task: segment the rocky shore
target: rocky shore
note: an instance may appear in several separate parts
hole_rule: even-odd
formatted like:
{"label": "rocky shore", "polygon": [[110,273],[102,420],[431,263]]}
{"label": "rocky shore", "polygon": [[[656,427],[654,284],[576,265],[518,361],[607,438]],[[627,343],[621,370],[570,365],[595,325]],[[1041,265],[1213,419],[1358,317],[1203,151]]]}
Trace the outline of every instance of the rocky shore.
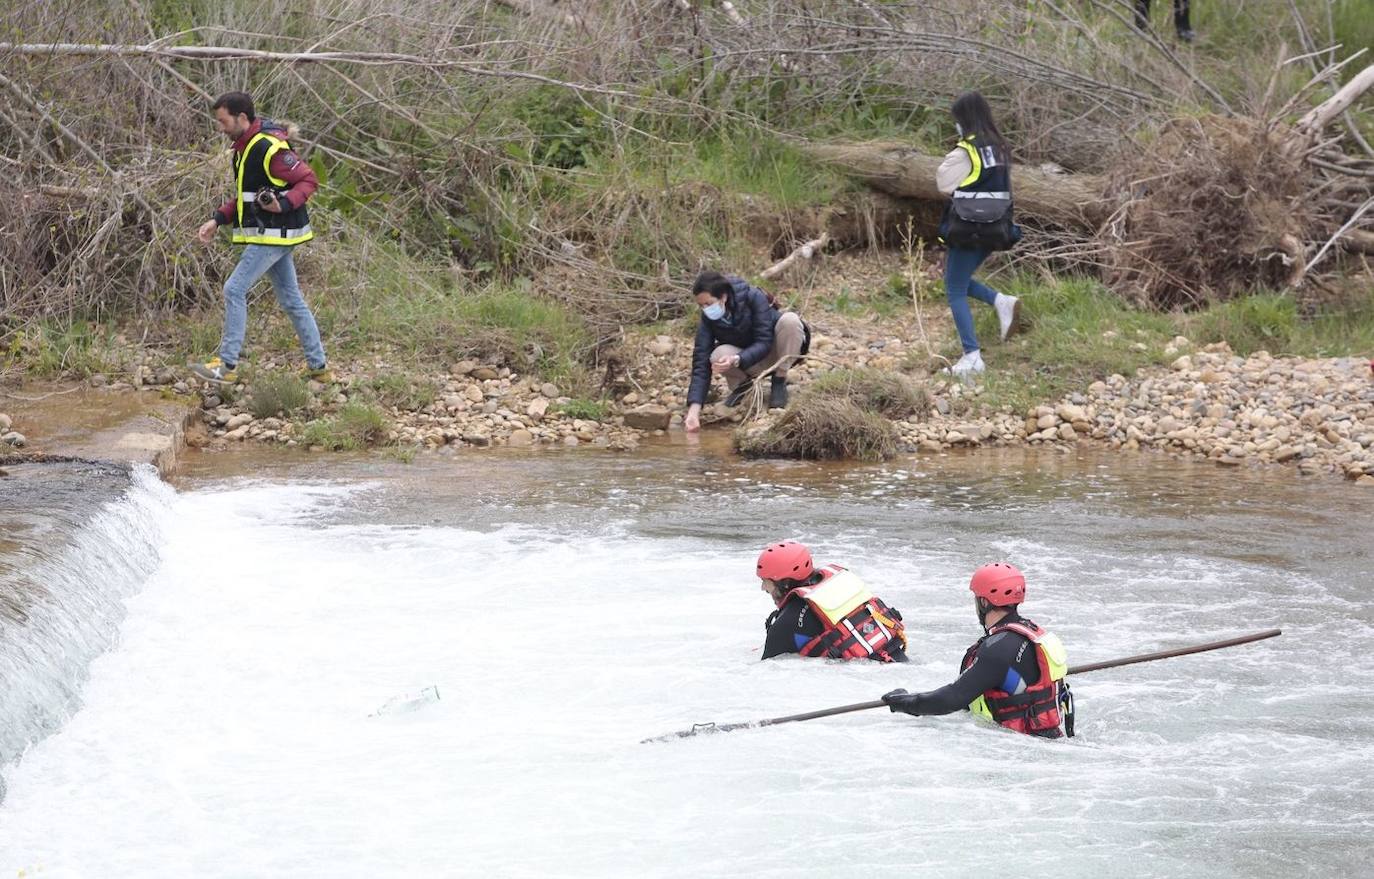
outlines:
{"label": "rocky shore", "polygon": [[24,435],[14,428],[14,422],[10,415],[0,412],[0,452],[7,448],[23,448],[27,443],[27,439]]}
{"label": "rocky shore", "polygon": [[[986,445],[1057,445],[1096,441],[1121,450],[1153,449],[1208,458],[1223,466],[1289,465],[1304,474],[1331,473],[1374,486],[1374,376],[1367,361],[1357,358],[1309,359],[1271,356],[1263,352],[1240,358],[1224,342],[1195,350],[1186,338],[1176,337],[1165,351],[1172,364],[1142,369],[1132,378],[1114,374],[1064,398],[1023,412],[992,411],[980,402],[985,388],[926,373],[930,357],[924,344],[859,321],[826,320],[826,331],[814,335],[811,358],[791,371],[794,393],[814,376],[834,368],[863,366],[904,372],[925,383],[934,402],[928,413],[895,423],[903,451],[919,454]],[[502,366],[467,360],[451,364],[442,374],[415,377],[434,389],[433,401],[418,408],[382,407],[388,420],[384,442],[403,448],[451,453],[463,447],[581,447],[633,450],[644,436],[681,429],[692,339],[664,334],[627,339],[625,384],[599,402],[580,400],[564,394],[556,385]],[[234,394],[190,383],[174,370],[149,366],[115,388],[139,387],[177,396],[200,394],[206,430],[198,443],[227,447],[241,440],[307,446],[305,425],[351,402],[372,400],[363,389],[376,368],[343,373],[338,384],[309,383],[309,401],[295,419],[252,415],[252,386],[240,386]],[[705,408],[703,422],[720,430],[755,414],[716,403]],[[0,413],[0,442],[21,446],[25,440]],[[106,385],[98,375],[91,384]]]}
{"label": "rocky shore", "polygon": [[1154,449],[1205,457],[1225,466],[1276,464],[1295,466],[1302,474],[1333,473],[1374,487],[1374,379],[1369,362],[1358,358],[1310,359],[1273,357],[1263,351],[1240,358],[1223,343],[1177,357],[1169,368],[1148,368],[1130,379],[1115,374],[1051,405],[1040,405],[1022,415],[1004,413],[982,418],[955,418],[937,413],[927,421],[898,424],[907,446],[934,452],[961,445],[1060,444],[1094,440],[1124,450]]}

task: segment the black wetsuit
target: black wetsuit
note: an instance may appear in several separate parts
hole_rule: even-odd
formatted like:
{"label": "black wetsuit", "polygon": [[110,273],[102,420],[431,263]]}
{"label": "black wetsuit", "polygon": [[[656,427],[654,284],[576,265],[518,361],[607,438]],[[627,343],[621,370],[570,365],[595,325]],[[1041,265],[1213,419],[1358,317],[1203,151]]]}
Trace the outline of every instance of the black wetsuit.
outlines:
{"label": "black wetsuit", "polygon": [[[802,648],[825,630],[825,622],[813,609],[807,601],[795,595],[789,595],[782,606],[767,618],[766,624],[767,634],[761,660],[791,653],[799,653]],[[886,649],[895,661],[906,662],[908,657],[895,639]]]}
{"label": "black wetsuit", "polygon": [[[1001,690],[1013,694],[1020,691],[1022,682],[1027,688],[1039,682],[1040,672],[1037,651],[1033,642],[1015,631],[1002,631],[981,640],[974,662],[951,683],[932,691],[911,696],[912,702],[901,710],[913,715],[943,715],[967,708],[979,696],[989,690]],[[1000,624],[1019,622],[1023,619],[1016,612],[1004,617]]]}

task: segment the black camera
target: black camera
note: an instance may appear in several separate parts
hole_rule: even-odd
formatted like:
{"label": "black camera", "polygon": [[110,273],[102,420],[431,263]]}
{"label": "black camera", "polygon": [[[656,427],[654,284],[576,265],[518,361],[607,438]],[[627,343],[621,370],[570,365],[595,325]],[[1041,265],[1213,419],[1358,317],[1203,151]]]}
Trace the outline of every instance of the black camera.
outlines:
{"label": "black camera", "polygon": [[267,187],[263,187],[256,192],[255,200],[258,205],[270,204],[279,200],[279,195],[273,190]]}

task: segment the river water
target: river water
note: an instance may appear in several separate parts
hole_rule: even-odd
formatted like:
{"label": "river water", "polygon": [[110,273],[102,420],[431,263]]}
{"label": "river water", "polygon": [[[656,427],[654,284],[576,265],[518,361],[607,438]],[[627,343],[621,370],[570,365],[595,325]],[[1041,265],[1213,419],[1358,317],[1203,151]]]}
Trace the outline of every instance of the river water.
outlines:
{"label": "river water", "polygon": [[[87,606],[112,588],[121,612],[96,617],[98,659],[72,653],[61,724],[27,727],[29,748],[2,769],[8,793],[0,808],[0,877],[42,867],[42,877],[860,876],[876,868],[943,876],[999,875],[1214,877],[1364,876],[1374,827],[1374,712],[1359,680],[1374,645],[1370,493],[1332,480],[1236,471],[1169,457],[988,451],[863,466],[738,461],[711,441],[615,453],[480,454],[401,463],[309,457],[201,458],[173,492],[144,476],[100,513],[138,536],[132,556],[151,560],[103,583],[99,546],[64,562],[85,577],[64,600]],[[979,726],[964,715],[916,719],[879,711],[655,745],[639,740],[703,722],[750,720],[871,699],[892,688],[942,685],[978,631],[966,586],[972,568],[994,558],[1020,564],[1031,583],[1023,613],[1060,634],[1077,664],[1281,626],[1283,637],[1219,652],[1085,675],[1076,679],[1079,737],[1050,743]],[[907,666],[757,658],[770,605],[751,573],[760,546],[786,536],[810,542],[820,560],[848,565],[905,615],[913,641]],[[409,711],[377,714],[380,707],[431,686],[440,696]],[[7,675],[26,675],[25,649],[6,642]]]}

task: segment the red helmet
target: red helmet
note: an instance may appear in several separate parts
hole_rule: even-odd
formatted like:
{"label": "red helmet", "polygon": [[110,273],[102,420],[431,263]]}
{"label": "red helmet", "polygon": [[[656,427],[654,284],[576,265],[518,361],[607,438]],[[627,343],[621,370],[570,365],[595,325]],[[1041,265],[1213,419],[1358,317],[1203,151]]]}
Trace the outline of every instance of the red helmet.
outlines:
{"label": "red helmet", "polygon": [[993,606],[1006,606],[1020,604],[1025,598],[1025,577],[1015,566],[1004,562],[995,562],[980,566],[975,571],[970,582],[970,589],[976,596],[985,600]]}
{"label": "red helmet", "polygon": [[814,570],[811,553],[805,545],[794,541],[784,541],[767,546],[758,557],[757,568],[758,576],[763,579],[774,580],[803,580],[811,576]]}

